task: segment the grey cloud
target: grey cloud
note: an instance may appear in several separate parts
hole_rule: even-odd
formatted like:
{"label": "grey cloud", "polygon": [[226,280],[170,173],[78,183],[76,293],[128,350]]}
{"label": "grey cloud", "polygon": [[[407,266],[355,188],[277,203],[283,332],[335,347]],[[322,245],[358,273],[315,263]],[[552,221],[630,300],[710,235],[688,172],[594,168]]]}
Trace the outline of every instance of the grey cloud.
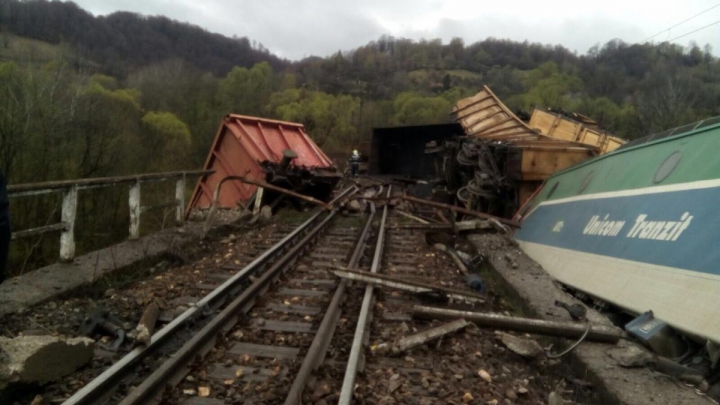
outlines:
{"label": "grey cloud", "polygon": [[[690,14],[708,7],[707,0],[690,1],[681,7],[674,3],[657,4],[653,13],[644,14],[642,19],[636,18],[638,11],[648,11],[645,0],[606,0],[603,6],[574,7],[575,1],[562,0],[547,6],[556,9],[557,13],[544,14],[541,18],[531,18],[539,6],[529,2],[515,2],[508,6],[502,3],[453,0],[356,0],[352,1],[312,0],[206,0],[202,1],[186,0],[74,0],[81,6],[95,14],[107,14],[117,10],[125,10],[151,15],[161,14],[171,18],[196,24],[210,31],[230,36],[245,36],[262,44],[276,54],[292,59],[313,55],[326,56],[340,50],[349,50],[387,34],[414,39],[442,38],[446,43],[453,37],[461,37],[468,44],[490,37],[561,45],[583,54],[592,46],[617,38],[630,42],[639,41],[681,19],[678,13]],[[687,45],[692,39],[702,46],[707,43],[718,49],[720,41],[720,25],[681,39],[679,43]],[[720,15],[719,9],[717,15],[704,16],[657,37],[658,41],[667,40],[718,19]]]}

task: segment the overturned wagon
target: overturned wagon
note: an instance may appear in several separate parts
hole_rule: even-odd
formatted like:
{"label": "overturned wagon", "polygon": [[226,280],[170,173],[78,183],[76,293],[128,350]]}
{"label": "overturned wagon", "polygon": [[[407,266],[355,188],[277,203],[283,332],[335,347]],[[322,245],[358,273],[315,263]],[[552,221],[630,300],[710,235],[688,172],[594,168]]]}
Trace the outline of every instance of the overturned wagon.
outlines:
{"label": "overturned wagon", "polygon": [[[209,153],[204,167],[215,172],[199,180],[189,204],[188,212],[199,209],[205,209],[211,206],[218,185],[225,179],[232,176],[244,177],[250,180],[262,181],[310,195],[322,200],[326,200],[341,177],[339,172],[332,162],[312,140],[305,131],[303,124],[230,114],[223,119]],[[218,194],[217,207],[234,208],[245,203],[253,197],[258,187],[238,180],[228,180],[222,186]],[[266,194],[266,202],[270,200]]]}

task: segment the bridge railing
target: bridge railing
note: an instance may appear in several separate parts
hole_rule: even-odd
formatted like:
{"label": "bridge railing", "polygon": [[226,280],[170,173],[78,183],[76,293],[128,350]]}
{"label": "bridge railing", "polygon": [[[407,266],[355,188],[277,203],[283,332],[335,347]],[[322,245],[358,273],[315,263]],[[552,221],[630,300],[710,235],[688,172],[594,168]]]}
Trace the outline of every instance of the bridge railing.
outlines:
{"label": "bridge railing", "polygon": [[[138,239],[140,235],[141,214],[148,210],[161,208],[176,207],[175,221],[180,226],[184,223],[185,207],[185,192],[187,177],[205,176],[214,172],[205,170],[184,171],[135,175],[131,176],[96,178],[10,185],[7,188],[9,198],[57,193],[62,194],[61,222],[54,224],[13,232],[11,236],[13,240],[31,237],[45,233],[60,231],[60,261],[72,261],[75,256],[75,223],[78,201],[78,190],[117,186],[125,184],[130,185],[128,199],[130,217],[129,236],[130,240]],[[165,203],[148,206],[141,205],[141,185],[145,183],[170,181],[176,180],[175,199]]]}

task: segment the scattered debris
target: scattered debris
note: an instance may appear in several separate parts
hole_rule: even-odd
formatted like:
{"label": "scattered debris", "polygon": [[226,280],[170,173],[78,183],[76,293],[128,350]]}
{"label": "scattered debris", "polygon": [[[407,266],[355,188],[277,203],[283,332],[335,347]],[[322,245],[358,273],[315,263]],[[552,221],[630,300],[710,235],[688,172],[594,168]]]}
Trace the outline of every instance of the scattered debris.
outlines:
{"label": "scattered debris", "polygon": [[464,262],[461,259],[455,250],[441,243],[437,243],[433,245],[437,250],[447,253],[452,259],[454,261],[461,272],[466,274],[468,273],[468,269]]}
{"label": "scattered debris", "polygon": [[146,346],[150,344],[152,336],[154,332],[156,323],[160,312],[157,303],[152,302],[145,310],[136,328],[137,334],[135,338],[135,345],[142,345]]}
{"label": "scattered debris", "polygon": [[685,382],[696,385],[700,385],[704,381],[702,372],[692,368],[687,367],[667,358],[662,357],[642,349],[636,345],[629,345],[628,347],[622,348],[614,348],[607,351],[606,354],[617,362],[618,365],[629,368],[640,367],[648,367],[656,371],[678,379]]}
{"label": "scattered debris", "polygon": [[265,221],[269,220],[272,216],[272,209],[270,206],[266,205],[261,208],[260,213],[260,217],[261,221]]}
{"label": "scattered debris", "polygon": [[538,342],[533,339],[521,338],[502,332],[496,332],[497,335],[506,347],[513,352],[521,356],[528,358],[534,358],[542,355],[544,351]]}
{"label": "scattered debris", "polygon": [[424,331],[413,335],[401,338],[394,343],[391,350],[395,355],[406,351],[448,334],[459,331],[471,324],[463,319],[459,319]]}
{"label": "scattered debris", "polygon": [[659,319],[655,318],[652,311],[647,311],[625,325],[625,330],[632,336],[648,347],[655,353],[668,358],[679,358],[685,355],[690,349],[687,341],[678,334],[675,331],[669,324]]}
{"label": "scattered debris", "polygon": [[468,273],[466,277],[467,281],[467,286],[472,290],[478,293],[484,293],[486,289],[486,286],[484,281],[478,274],[474,273]]}
{"label": "scattered debris", "polygon": [[346,206],[347,211],[351,213],[357,213],[362,212],[363,208],[361,202],[358,200],[351,200]]}
{"label": "scattered debris", "polygon": [[548,399],[548,405],[565,405],[565,401],[561,395],[554,391],[549,394]]}
{"label": "scattered debris", "polygon": [[470,220],[455,222],[453,227],[456,232],[464,232],[478,230],[485,230],[493,228],[489,221],[490,220],[481,220],[478,219],[474,220]]}
{"label": "scattered debris", "polygon": [[400,379],[400,375],[398,374],[394,374],[389,378],[388,383],[388,394],[392,394],[394,392],[399,388],[402,383]]}
{"label": "scattered debris", "polygon": [[126,338],[126,334],[123,328],[123,321],[109,313],[106,309],[99,307],[87,318],[81,326],[79,332],[81,335],[91,337],[98,333],[115,336],[116,338],[112,345],[108,346],[104,344],[97,344],[102,348],[109,351],[116,351],[122,345]]}
{"label": "scattered debris", "polygon": [[586,317],[587,309],[583,305],[579,304],[569,304],[556,300],[554,304],[558,307],[564,308],[569,314],[572,319],[577,321],[584,320]]}
{"label": "scattered debris", "polygon": [[[436,319],[465,319],[472,322],[481,327],[488,327],[542,335],[578,338],[582,336],[586,330],[585,326],[572,322],[549,321],[509,316],[493,313],[486,313],[445,309],[415,305],[413,309],[413,317]],[[587,339],[591,341],[606,343],[615,343],[622,337],[621,333],[612,328],[599,325],[593,325],[588,334]]]}
{"label": "scattered debris", "polygon": [[478,375],[484,380],[488,383],[492,383],[492,378],[490,374],[485,370],[484,369],[480,369],[478,372]]}
{"label": "scattered debris", "polygon": [[73,372],[79,367],[91,361],[93,357],[94,347],[93,340],[86,338],[73,338],[67,339],[51,336],[24,336],[11,339],[0,336],[0,391],[14,383],[43,383],[56,380]]}

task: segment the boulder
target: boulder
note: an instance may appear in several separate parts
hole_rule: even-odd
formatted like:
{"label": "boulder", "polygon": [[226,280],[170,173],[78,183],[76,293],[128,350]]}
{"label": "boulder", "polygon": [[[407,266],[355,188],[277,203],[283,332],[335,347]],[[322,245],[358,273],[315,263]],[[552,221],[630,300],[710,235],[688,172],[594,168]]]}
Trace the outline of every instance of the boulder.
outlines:
{"label": "boulder", "polygon": [[24,336],[11,339],[0,336],[0,391],[14,383],[44,383],[56,380],[73,372],[79,367],[91,361],[94,353],[94,340],[86,338],[75,338],[67,339],[51,336]]}

